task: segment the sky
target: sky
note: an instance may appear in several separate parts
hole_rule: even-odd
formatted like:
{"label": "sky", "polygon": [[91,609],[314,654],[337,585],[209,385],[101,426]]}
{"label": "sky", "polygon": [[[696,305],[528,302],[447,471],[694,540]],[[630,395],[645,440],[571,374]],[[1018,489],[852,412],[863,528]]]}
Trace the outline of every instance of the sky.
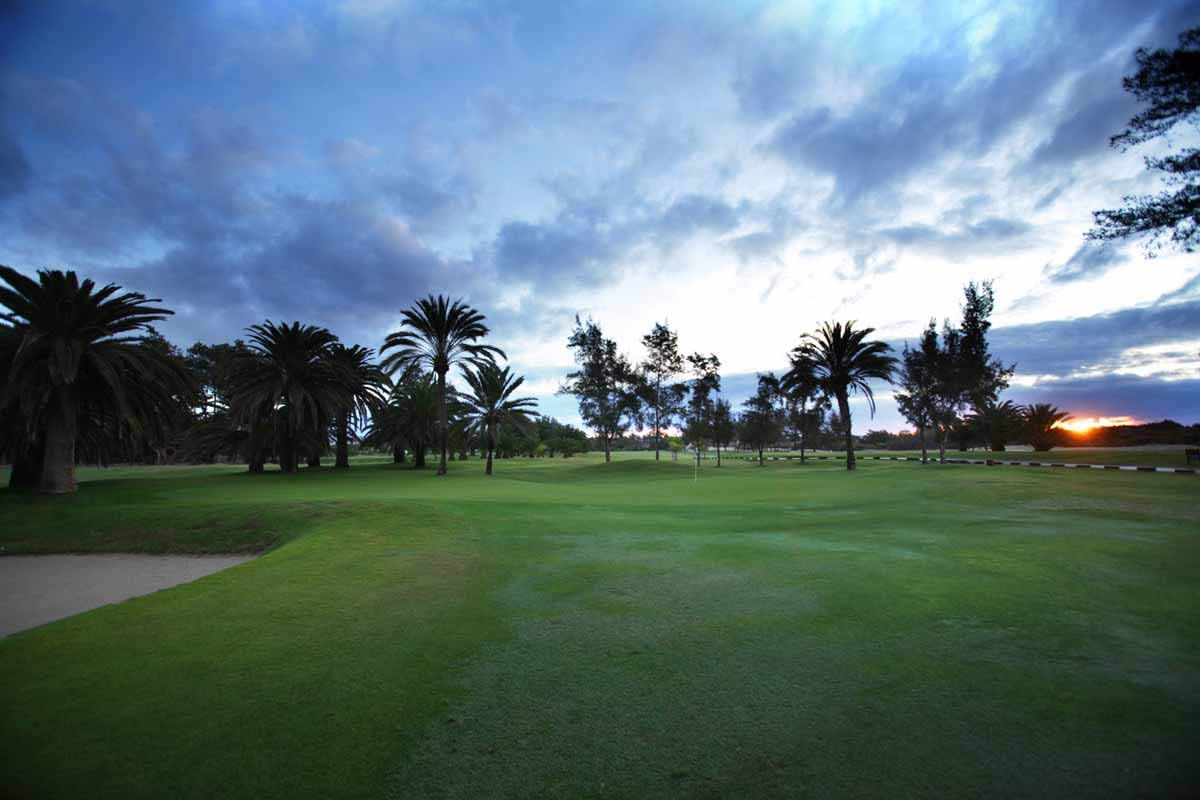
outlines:
{"label": "sky", "polygon": [[[1142,158],[1200,140],[1194,127],[1125,153],[1108,146],[1138,107],[1121,86],[1138,46],[1170,47],[1184,29],[1200,24],[1200,2],[481,3],[396,1],[139,3],[0,0],[0,262],[19,269],[66,268],[160,298],[178,313],[159,327],[177,345],[231,340],[264,318],[325,325],[345,341],[377,348],[413,299],[435,292],[463,298],[481,311],[544,413],[578,423],[574,401],[555,393],[573,362],[565,343],[577,315],[594,318],[634,361],[642,359],[641,337],[661,320],[677,331],[683,352],[713,352],[722,362],[724,394],[736,404],[752,392],[757,372],[786,370],[788,351],[823,320],[857,320],[900,349],[932,319],[958,318],[964,283],[991,280],[997,297],[991,348],[1016,370],[1006,397],[1019,403],[1052,402],[1078,416],[1200,422],[1200,256],[1128,242],[1099,247],[1084,240],[1093,211],[1160,188]],[[855,431],[906,428],[885,385],[873,420],[861,400],[853,406]]]}

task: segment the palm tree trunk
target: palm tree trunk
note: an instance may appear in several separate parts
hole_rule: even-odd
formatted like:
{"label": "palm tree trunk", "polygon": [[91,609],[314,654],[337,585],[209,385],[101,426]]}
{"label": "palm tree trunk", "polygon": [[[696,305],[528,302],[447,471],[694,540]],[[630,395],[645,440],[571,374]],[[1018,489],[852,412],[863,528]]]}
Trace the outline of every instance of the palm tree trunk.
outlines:
{"label": "palm tree trunk", "polygon": [[439,407],[439,430],[440,460],[437,475],[447,475],[447,468],[448,424],[448,415],[446,391],[446,372],[438,372]]}
{"label": "palm tree trunk", "polygon": [[846,457],[847,470],[856,470],[856,465],[855,456],[853,448],[853,443],[851,417],[848,402],[848,397],[845,391],[839,391],[837,395],[839,410],[842,418],[842,422],[845,427]]}
{"label": "palm tree trunk", "polygon": [[62,494],[75,492],[77,488],[75,469],[75,448],[77,425],[76,410],[74,404],[65,391],[60,389],[52,405],[52,411],[45,428],[45,452],[38,489],[43,493]]}
{"label": "palm tree trunk", "polygon": [[298,458],[295,451],[295,443],[293,438],[288,411],[285,407],[282,416],[283,433],[280,439],[280,447],[278,456],[281,472],[290,473],[297,471]]}
{"label": "palm tree trunk", "polygon": [[800,419],[798,431],[800,435],[800,443],[801,463],[805,464],[805,450],[807,443],[808,425],[808,421],[806,409],[806,401],[801,403],[800,410]]}
{"label": "palm tree trunk", "polygon": [[8,485],[10,489],[31,489],[37,487],[44,464],[45,452],[44,442],[39,441],[17,449],[14,456]]}
{"label": "palm tree trunk", "polygon": [[487,458],[485,470],[485,474],[489,476],[493,475],[493,452],[495,445],[495,433],[493,428],[489,425],[487,433]]}
{"label": "palm tree trunk", "polygon": [[349,468],[348,451],[348,435],[349,419],[347,411],[340,411],[338,417],[337,424],[335,468]]}

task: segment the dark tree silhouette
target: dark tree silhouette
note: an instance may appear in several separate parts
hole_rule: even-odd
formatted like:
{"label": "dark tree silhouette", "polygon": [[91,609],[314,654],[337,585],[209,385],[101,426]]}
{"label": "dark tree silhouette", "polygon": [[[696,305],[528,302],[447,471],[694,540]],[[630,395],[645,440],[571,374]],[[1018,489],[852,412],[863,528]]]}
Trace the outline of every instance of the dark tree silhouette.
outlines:
{"label": "dark tree silhouette", "polygon": [[757,450],[760,467],[764,464],[764,449],[777,441],[782,431],[780,416],[775,404],[775,396],[778,383],[773,375],[759,374],[756,393],[743,403],[743,411],[740,417],[740,436],[741,442]]}
{"label": "dark tree silhouette", "polygon": [[331,347],[330,358],[343,385],[336,410],[335,425],[335,468],[349,468],[349,441],[354,432],[369,419],[374,411],[384,405],[390,385],[388,378],[382,369],[371,361],[374,351],[357,345],[349,347],[337,342]]}
{"label": "dark tree silhouette", "polygon": [[1004,452],[1007,444],[1021,433],[1024,423],[1021,408],[1010,401],[1006,400],[998,403],[988,403],[977,408],[967,421],[972,432],[983,439],[993,452]]}
{"label": "dark tree silhouette", "polygon": [[464,377],[470,390],[461,396],[468,428],[481,434],[487,452],[485,474],[490,476],[493,472],[493,455],[496,448],[497,434],[502,424],[510,425],[521,431],[526,430],[536,409],[536,400],[531,397],[513,398],[513,393],[524,383],[524,378],[511,373],[507,366],[502,369],[494,364],[484,364],[473,370],[464,370]]}
{"label": "dark tree silhouette", "polygon": [[330,357],[337,338],[327,329],[293,322],[290,326],[269,321],[247,328],[250,354],[238,365],[232,408],[234,418],[253,428],[268,424],[275,425],[281,471],[296,472],[298,468],[298,453],[307,436],[324,435],[343,397],[344,379]]}
{"label": "dark tree silhouette", "polygon": [[407,447],[413,449],[413,469],[425,468],[427,448],[438,441],[438,423],[441,405],[437,378],[431,373],[422,373],[417,370],[407,370],[397,382],[387,405],[377,410],[365,440],[373,446],[391,448],[394,463],[405,463]]}
{"label": "dark tree silhouette", "polygon": [[891,347],[884,342],[867,340],[874,328],[856,329],[853,321],[845,323],[824,323],[817,332],[805,335],[800,345],[792,351],[792,361],[803,360],[810,364],[818,386],[828,395],[836,399],[839,414],[845,437],[847,470],[856,469],[854,452],[849,397],[850,392],[863,394],[867,399],[871,415],[876,411],[873,393],[869,383],[872,378],[891,382],[897,359],[889,355]]}
{"label": "dark tree silhouette", "polygon": [[[8,404],[0,404],[0,456],[7,456],[11,462],[9,489],[34,489],[38,483],[44,456],[44,446],[36,431],[30,430],[19,410],[15,398],[10,398]],[[24,337],[24,327],[15,325],[0,325],[0,386],[8,387],[13,361]]]}
{"label": "dark tree silhouette", "polygon": [[438,444],[441,452],[437,475],[445,475],[447,471],[447,451],[449,432],[449,412],[446,375],[454,365],[480,366],[487,362],[494,362],[496,356],[505,357],[502,349],[479,342],[489,333],[484,316],[461,300],[451,301],[446,297],[429,295],[404,311],[402,315],[401,330],[391,333],[386,339],[381,353],[393,351],[382,363],[389,374],[411,368],[432,371],[436,377],[439,400]]}
{"label": "dark tree silhouette", "polygon": [[573,351],[578,369],[568,375],[558,393],[576,396],[579,405],[580,415],[586,426],[592,429],[603,445],[606,463],[611,461],[612,442],[640,420],[641,402],[638,394],[639,382],[637,374],[626,358],[618,352],[616,344],[613,340],[605,338],[599,326],[590,319],[584,324],[577,316],[575,328],[567,343]]}
{"label": "dark tree silhouette", "polygon": [[943,325],[940,337],[934,320],[924,330],[918,347],[912,350],[906,345],[903,353],[899,380],[903,390],[896,396],[901,413],[917,428],[922,441],[922,461],[926,462],[925,430],[931,427],[936,431],[940,460],[944,463],[947,444],[953,436],[964,448],[975,432],[975,427],[963,423],[966,409],[980,410],[996,404],[1000,391],[1006,388],[1015,366],[1004,364],[991,355],[987,338],[991,326],[990,317],[995,303],[991,282],[971,283],[964,286],[964,302],[961,323],[954,328],[947,319]]}
{"label": "dark tree silhouette", "polygon": [[717,467],[721,467],[721,448],[733,440],[736,434],[736,425],[730,402],[724,399],[717,399],[713,406],[712,421],[712,437],[717,453]]}
{"label": "dark tree silhouette", "polygon": [[[174,313],[152,304],[162,302],[111,284],[98,289],[92,280],[80,280],[74,271],[41,270],[36,281],[6,266],[0,266],[0,305],[7,309],[1,318],[21,340],[8,363],[5,383],[0,393],[0,409],[8,409],[20,419],[26,463],[22,466],[22,477],[37,467],[39,489],[47,494],[76,492],[76,443],[80,435],[101,434],[98,425],[120,435],[138,435],[156,425],[163,409],[189,390],[189,380],[180,363],[145,343],[151,324]],[[41,455],[40,467],[27,459]]]}
{"label": "dark tree silhouette", "polygon": [[801,454],[801,463],[804,463],[810,438],[818,431],[828,403],[827,399],[823,396],[811,363],[806,360],[801,353],[794,352],[790,355],[791,365],[789,369],[778,381],[777,392],[787,399],[788,414],[799,443]]}
{"label": "dark tree silhouette", "polygon": [[686,358],[692,378],[688,385],[689,394],[685,415],[684,438],[691,443],[695,449],[697,467],[700,462],[703,449],[708,442],[713,440],[715,433],[714,426],[716,395],[720,390],[721,383],[719,371],[721,361],[713,354],[694,353]]}
{"label": "dark tree silhouette", "polygon": [[898,382],[903,391],[896,394],[898,408],[907,421],[916,428],[921,442],[922,463],[927,463],[927,450],[925,432],[934,422],[938,406],[939,380],[938,362],[941,356],[935,323],[931,322],[925,331],[917,349],[910,349],[906,344],[902,354]]}
{"label": "dark tree silhouette", "polygon": [[959,385],[963,405],[976,409],[997,401],[999,393],[1005,389],[1014,370],[1014,366],[1006,366],[991,355],[986,337],[991,326],[990,317],[994,308],[994,295],[991,281],[985,281],[979,284],[970,281],[964,288],[964,301],[957,345],[956,374],[955,380]]}
{"label": "dark tree silhouette", "polygon": [[644,381],[642,387],[654,438],[655,456],[656,462],[660,457],[661,436],[663,428],[669,427],[682,410],[682,401],[686,393],[685,385],[673,379],[683,371],[684,361],[679,351],[677,334],[661,323],[656,323],[651,332],[642,338],[642,342],[647,351],[647,358],[641,366]]}
{"label": "dark tree silhouette", "polygon": [[1048,451],[1053,448],[1056,438],[1054,431],[1057,424],[1071,420],[1071,416],[1067,413],[1050,404],[1041,403],[1027,406],[1022,409],[1026,435],[1035,451]]}
{"label": "dark tree silhouette", "polygon": [[[1086,235],[1091,240],[1115,240],[1148,233],[1147,250],[1152,253],[1168,233],[1173,244],[1185,252],[1192,252],[1200,241],[1200,147],[1186,147],[1170,155],[1145,158],[1147,169],[1161,173],[1169,189],[1150,196],[1125,196],[1123,208],[1094,211],[1094,226]],[[1124,88],[1147,107],[1131,119],[1126,130],[1110,138],[1110,144],[1122,150],[1169,134],[1181,123],[1196,123],[1200,112],[1200,28],[1193,28],[1179,35],[1179,47],[1174,50],[1159,49],[1152,51],[1141,48],[1136,51],[1137,71],[1123,80]]]}

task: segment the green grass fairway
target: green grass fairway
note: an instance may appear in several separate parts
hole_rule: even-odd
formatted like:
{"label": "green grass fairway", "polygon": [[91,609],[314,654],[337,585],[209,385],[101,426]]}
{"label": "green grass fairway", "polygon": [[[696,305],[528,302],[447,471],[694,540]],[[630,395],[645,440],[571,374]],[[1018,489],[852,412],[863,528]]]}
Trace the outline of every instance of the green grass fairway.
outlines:
{"label": "green grass fairway", "polygon": [[448,479],[383,464],[254,476],[223,467],[111,471],[70,498],[40,498],[0,490],[0,545],[8,552],[269,550],[264,556],[211,577],[0,640],[0,735],[4,743],[1,792],[19,797],[206,798],[455,797],[1141,797],[1185,795],[1198,783],[1196,743],[1200,718],[1200,476],[866,462],[852,475],[836,462],[706,465],[695,482],[690,462],[589,458],[499,461],[490,481],[478,460],[454,463]]}

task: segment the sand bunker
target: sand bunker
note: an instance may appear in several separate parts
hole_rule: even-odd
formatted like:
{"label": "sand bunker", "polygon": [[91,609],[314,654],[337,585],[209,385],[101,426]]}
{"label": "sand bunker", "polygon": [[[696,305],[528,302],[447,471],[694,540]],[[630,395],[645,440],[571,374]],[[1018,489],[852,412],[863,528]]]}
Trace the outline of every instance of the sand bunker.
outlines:
{"label": "sand bunker", "polygon": [[106,554],[105,555],[0,556],[0,637],[99,607],[191,581],[248,560],[251,556],[168,556]]}

